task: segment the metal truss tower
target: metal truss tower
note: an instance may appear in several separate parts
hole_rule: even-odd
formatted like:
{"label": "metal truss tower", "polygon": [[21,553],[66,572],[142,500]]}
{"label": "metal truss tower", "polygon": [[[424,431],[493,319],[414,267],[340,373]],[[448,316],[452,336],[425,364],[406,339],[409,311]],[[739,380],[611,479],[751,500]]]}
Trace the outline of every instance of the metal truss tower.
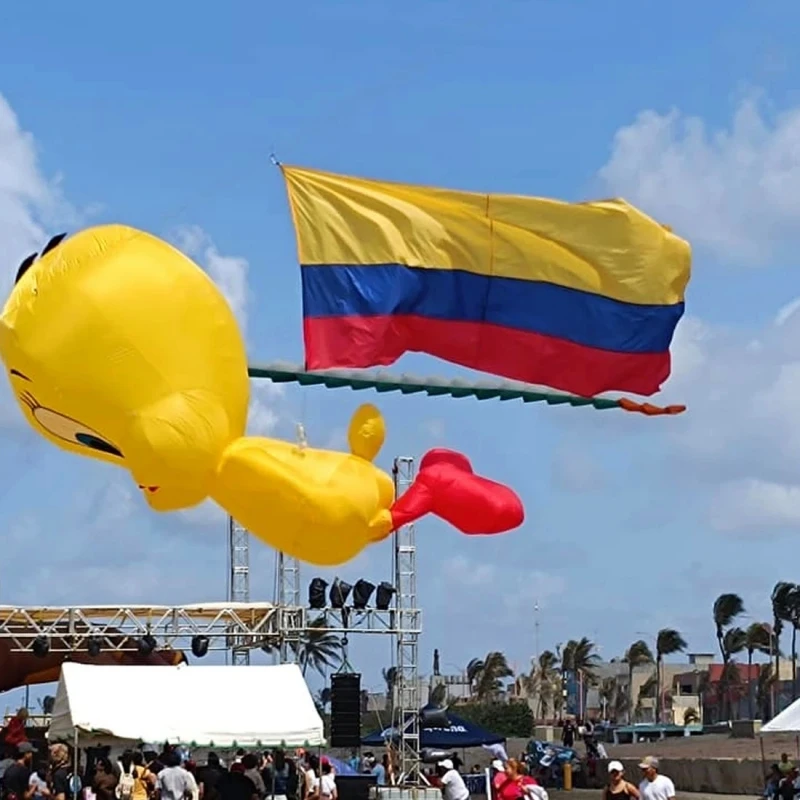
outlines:
{"label": "metal truss tower", "polygon": [[[290,608],[294,609],[300,607],[300,575],[299,560],[288,556],[283,553],[279,552],[276,559],[276,581],[275,602],[280,610]],[[290,631],[287,636],[282,637],[280,644],[280,663],[290,663],[295,662],[297,638],[297,633]]]}
{"label": "metal truss tower", "polygon": [[[396,597],[396,716],[395,725],[400,733],[399,750],[401,779],[407,786],[416,787],[420,785],[420,757],[418,643],[421,627],[420,612],[417,604],[416,551],[414,524],[399,528],[394,535],[394,557]],[[395,458],[393,469],[396,498],[403,494],[413,482],[415,470],[414,459],[410,457]]]}
{"label": "metal truss tower", "polygon": [[[229,567],[228,598],[229,602],[238,603],[250,603],[249,532],[230,516],[228,520],[229,538]],[[247,643],[231,636],[231,659],[233,665],[250,665],[250,649]]]}

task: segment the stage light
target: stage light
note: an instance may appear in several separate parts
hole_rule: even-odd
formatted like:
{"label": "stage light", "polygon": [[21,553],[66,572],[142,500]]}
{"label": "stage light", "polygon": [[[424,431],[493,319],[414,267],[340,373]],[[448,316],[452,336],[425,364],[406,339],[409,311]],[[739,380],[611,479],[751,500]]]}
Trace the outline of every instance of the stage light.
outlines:
{"label": "stage light", "polygon": [[450,728],[451,724],[445,709],[440,707],[426,707],[419,711],[420,727],[423,729],[442,729],[446,730]]}
{"label": "stage light", "polygon": [[326,604],[325,599],[325,595],[328,584],[324,579],[317,577],[312,580],[309,586],[309,607],[313,609],[319,609],[324,608]]}
{"label": "stage light", "polygon": [[202,658],[208,653],[209,647],[209,637],[202,635],[197,635],[192,638],[191,643],[191,650],[193,655],[198,658]]}
{"label": "stage light", "polygon": [[140,655],[145,656],[149,656],[156,649],[157,643],[155,639],[152,635],[148,634],[138,640],[137,645],[137,650]]}
{"label": "stage light", "polygon": [[32,646],[32,650],[35,656],[39,658],[45,658],[48,654],[50,650],[50,644],[48,639],[44,636],[37,636],[34,640]]}
{"label": "stage light", "polygon": [[353,588],[353,607],[356,609],[366,609],[373,592],[376,588],[374,584],[364,579],[359,579]]}
{"label": "stage light", "polygon": [[340,609],[344,607],[352,587],[349,583],[342,581],[336,578],[330,590],[330,602],[332,607]]}
{"label": "stage light", "polygon": [[450,752],[436,748],[423,748],[420,753],[420,758],[423,764],[437,764],[446,758],[450,758],[452,754]]}
{"label": "stage light", "polygon": [[87,651],[92,658],[98,657],[102,648],[102,641],[100,637],[94,635],[87,638]]}
{"label": "stage light", "polygon": [[386,581],[382,581],[377,588],[376,601],[376,608],[383,611],[388,610],[396,590],[394,586]]}

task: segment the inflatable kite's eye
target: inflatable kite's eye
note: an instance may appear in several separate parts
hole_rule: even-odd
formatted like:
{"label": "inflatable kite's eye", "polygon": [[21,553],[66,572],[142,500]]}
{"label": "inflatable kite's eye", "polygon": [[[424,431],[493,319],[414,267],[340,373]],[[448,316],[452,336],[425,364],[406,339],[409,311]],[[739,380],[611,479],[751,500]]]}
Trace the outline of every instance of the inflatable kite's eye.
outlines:
{"label": "inflatable kite's eye", "polygon": [[90,448],[113,455],[120,456],[122,455],[118,449],[103,439],[93,434],[82,432],[75,433],[75,439],[80,443]]}
{"label": "inflatable kite's eye", "polygon": [[47,431],[58,438],[68,442],[86,447],[96,451],[123,458],[121,451],[98,433],[87,426],[71,418],[46,408],[37,406],[32,408],[32,413],[37,422]]}

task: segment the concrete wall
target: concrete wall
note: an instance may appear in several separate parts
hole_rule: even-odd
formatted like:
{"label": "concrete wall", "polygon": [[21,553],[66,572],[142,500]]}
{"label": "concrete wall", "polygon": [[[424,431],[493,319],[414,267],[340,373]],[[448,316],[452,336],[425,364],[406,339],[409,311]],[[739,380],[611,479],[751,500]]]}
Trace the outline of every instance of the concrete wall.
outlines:
{"label": "concrete wall", "polygon": [[[660,758],[661,772],[672,779],[678,791],[723,794],[751,794],[759,797],[764,787],[765,769],[758,759],[672,759]],[[485,750],[477,748],[465,751],[467,768],[475,764],[487,766],[491,758]],[[639,759],[622,758],[627,778],[637,786],[640,779]],[[511,739],[506,743],[509,756],[516,757],[525,750],[528,739]],[[598,788],[604,785],[607,774],[607,761],[600,761],[597,766],[596,781],[590,781],[588,785]]]}
{"label": "concrete wall", "polygon": [[[751,794],[760,795],[764,786],[764,769],[760,761],[734,759],[660,759],[659,771],[672,779],[678,791],[723,794]],[[638,759],[621,759],[625,769],[626,776],[633,784],[638,784],[640,773],[638,766]],[[599,762],[598,766],[597,779],[593,784],[598,787],[602,786],[607,772],[607,762]]]}

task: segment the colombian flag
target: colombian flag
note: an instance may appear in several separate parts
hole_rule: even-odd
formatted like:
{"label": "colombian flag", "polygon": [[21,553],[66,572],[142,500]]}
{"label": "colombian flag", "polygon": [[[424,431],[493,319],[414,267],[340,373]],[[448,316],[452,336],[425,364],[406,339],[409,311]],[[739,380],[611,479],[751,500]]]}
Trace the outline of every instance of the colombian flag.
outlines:
{"label": "colombian flag", "polygon": [[684,308],[684,291],[689,279],[691,256],[688,243],[621,199],[577,204],[532,197],[473,193],[360,179],[293,167],[282,167],[287,184],[302,273],[306,369],[360,368],[391,364],[407,351],[421,352],[492,374],[589,396],[613,389],[647,395],[655,393],[670,373],[669,345]]}

